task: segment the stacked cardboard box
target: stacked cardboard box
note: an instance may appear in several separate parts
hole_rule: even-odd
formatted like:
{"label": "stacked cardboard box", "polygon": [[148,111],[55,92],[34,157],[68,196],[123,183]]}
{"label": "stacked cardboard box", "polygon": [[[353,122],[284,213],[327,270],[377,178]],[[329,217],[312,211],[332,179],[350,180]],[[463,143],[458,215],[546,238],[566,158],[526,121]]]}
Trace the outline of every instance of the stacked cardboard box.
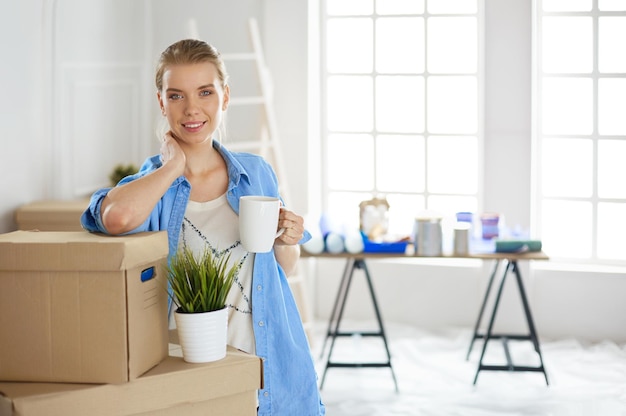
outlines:
{"label": "stacked cardboard box", "polygon": [[166,310],[167,304],[163,266],[168,250],[166,233],[145,233],[132,236],[112,237],[82,232],[53,232],[18,231],[0,235],[0,380],[85,383],[120,383],[134,379],[156,365],[167,356],[168,347]]}
{"label": "stacked cardboard box", "polygon": [[80,199],[78,200],[46,200],[36,201],[20,206],[15,213],[15,219],[19,230],[60,231],[81,231],[82,227],[80,222],[80,218],[84,210],[88,207],[89,199]]}
{"label": "stacked cardboard box", "polygon": [[[129,415],[212,414],[205,409],[235,409],[220,414],[249,414],[246,409],[255,409],[253,401],[262,379],[259,358],[230,351],[227,358],[211,365],[190,365],[175,357],[169,357],[166,283],[163,265],[168,254],[167,233],[159,232],[113,237],[79,231],[69,232],[18,231],[0,235],[0,416],[62,415]],[[235,372],[235,380],[224,385],[224,373]]]}

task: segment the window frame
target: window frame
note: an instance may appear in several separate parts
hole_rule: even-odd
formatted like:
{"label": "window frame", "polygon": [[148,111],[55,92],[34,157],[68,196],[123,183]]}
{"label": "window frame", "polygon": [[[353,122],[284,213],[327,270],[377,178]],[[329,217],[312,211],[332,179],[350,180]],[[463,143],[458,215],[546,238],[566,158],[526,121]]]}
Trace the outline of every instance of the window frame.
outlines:
{"label": "window frame", "polygon": [[[599,80],[615,78],[626,79],[626,73],[599,73],[599,18],[607,16],[626,16],[626,11],[619,12],[599,11],[598,0],[591,0],[591,11],[572,11],[568,12],[543,10],[543,0],[533,0],[533,66],[532,70],[533,92],[532,103],[533,111],[531,172],[533,176],[531,194],[531,227],[535,235],[541,236],[544,229],[543,218],[543,209],[547,201],[582,201],[591,203],[591,252],[589,257],[580,257],[551,255],[551,259],[557,262],[570,264],[626,266],[626,257],[622,259],[612,259],[599,257],[598,250],[599,241],[598,234],[599,230],[598,217],[599,205],[604,202],[618,202],[626,205],[626,198],[603,198],[598,195],[599,183],[598,143],[602,140],[626,140],[626,135],[604,135],[599,133],[598,126],[600,115],[598,106]],[[591,139],[593,152],[592,165],[592,191],[590,197],[544,196],[542,190],[545,177],[543,170],[543,154],[542,149],[545,139],[560,139]],[[592,20],[592,70],[588,73],[543,72],[543,18],[552,16],[589,16]],[[550,134],[542,132],[543,120],[543,87],[545,79],[566,79],[577,78],[590,79],[592,84],[592,132],[588,134]],[[575,228],[568,238],[575,237]]]}
{"label": "window frame", "polygon": [[[423,76],[426,90],[429,76],[464,76],[473,75],[476,79],[476,131],[470,135],[476,137],[477,166],[476,177],[476,188],[474,193],[448,194],[455,196],[476,198],[476,209],[474,213],[477,218],[483,210],[484,198],[484,150],[485,146],[484,113],[484,101],[485,67],[484,63],[485,49],[484,35],[485,31],[485,11],[484,0],[476,0],[477,10],[475,14],[429,14],[428,9],[428,0],[424,0],[424,14],[411,16],[423,16],[425,23],[424,43],[426,49],[428,42],[427,22],[429,17],[456,16],[471,16],[477,18],[477,43],[476,70],[474,74],[465,72],[457,74],[453,73],[446,74],[440,73],[431,74],[428,70],[428,63],[427,50],[424,51],[425,72],[417,75]],[[327,99],[328,77],[338,74],[327,71],[326,47],[327,41],[326,25],[328,20],[337,17],[337,15],[328,16],[325,8],[327,0],[320,0],[319,5],[319,65],[319,83],[320,91],[319,95],[320,143],[320,183],[321,195],[319,208],[323,214],[328,211],[330,193],[339,191],[331,189],[329,185],[329,170],[327,154],[329,144],[328,140],[329,136],[336,132],[329,130],[327,116]],[[385,193],[377,191],[375,179],[371,193],[371,197],[379,197],[388,194],[402,194],[417,195],[424,198],[425,207],[428,207],[428,198],[433,195],[427,187],[421,193],[397,191]],[[410,133],[414,135],[421,135],[425,141],[424,150],[428,153],[428,142],[429,138],[440,136],[466,136],[470,134],[438,133],[430,133],[427,126],[422,133]],[[374,142],[374,151],[376,151],[376,140],[378,135],[393,134],[385,131],[378,131],[376,127],[376,88],[374,85],[373,98],[374,127],[371,132]],[[380,75],[390,75],[386,73],[377,73],[375,66],[370,74],[358,74],[369,76],[373,80]],[[372,15],[365,15],[374,19],[374,26],[377,16],[375,6],[377,0],[373,0],[374,10]],[[426,105],[428,93],[424,94],[424,117],[428,117]],[[427,185],[429,176],[428,170],[424,167],[424,180]],[[374,28],[374,38],[373,42],[374,54],[376,45]],[[345,190],[347,192],[364,193],[363,191]],[[376,179],[376,163],[374,163],[374,176]],[[391,15],[399,17],[405,17],[408,15]],[[397,133],[401,135],[409,135],[409,133]],[[397,75],[407,75],[398,72]],[[386,18],[390,15],[381,15]]]}

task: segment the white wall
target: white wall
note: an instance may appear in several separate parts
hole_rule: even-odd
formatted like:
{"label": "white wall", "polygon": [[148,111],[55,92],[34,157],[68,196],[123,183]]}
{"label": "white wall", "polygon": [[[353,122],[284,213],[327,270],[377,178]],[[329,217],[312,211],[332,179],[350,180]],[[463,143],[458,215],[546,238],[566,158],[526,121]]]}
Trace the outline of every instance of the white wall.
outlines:
{"label": "white wall", "polygon": [[[304,183],[306,138],[306,3],[279,0],[263,3],[251,0],[219,1],[183,0],[179,1],[153,0],[26,0],[2,5],[0,40],[4,53],[0,86],[8,95],[1,102],[0,141],[11,154],[1,165],[0,233],[15,230],[14,211],[22,204],[41,199],[71,199],[87,196],[97,188],[108,184],[108,175],[116,163],[141,163],[145,157],[158,151],[155,129],[160,116],[156,102],[153,76],[157,55],[168,45],[189,35],[189,19],[195,18],[199,35],[225,53],[251,52],[251,43],[248,30],[248,18],[258,19],[263,43],[266,37],[281,41],[274,46],[264,45],[269,66],[280,65],[273,73],[276,93],[275,104],[280,137],[282,132],[287,170],[294,170],[295,184]],[[238,77],[233,64],[233,90],[237,93],[255,81],[256,73],[247,72]],[[295,187],[292,192],[293,207],[300,212],[306,211],[307,187]],[[285,50],[291,54],[288,64],[273,61]],[[294,27],[302,30],[300,36],[283,36]],[[290,91],[299,92],[295,101]]]}
{"label": "white wall", "polygon": [[[0,39],[3,56],[0,75],[0,88],[4,92],[0,105],[0,141],[3,157],[0,166],[0,233],[15,230],[14,210],[22,204],[38,199],[74,197],[107,178],[110,163],[121,158],[141,159],[157,147],[152,128],[159,115],[154,97],[153,66],[158,53],[167,45],[187,35],[188,18],[197,18],[199,35],[226,53],[250,50],[246,22],[252,16],[258,19],[268,62],[274,81],[275,105],[294,209],[304,215],[315,201],[315,190],[306,187],[319,179],[306,177],[319,161],[308,159],[308,148],[317,144],[316,125],[308,120],[308,2],[284,0],[218,0],[214,1],[120,0],[24,0],[4,3],[0,19]],[[531,79],[531,3],[527,0],[486,0],[485,115],[485,209],[505,213],[509,225],[530,223]],[[369,263],[384,318],[431,328],[473,325],[491,266],[488,262],[446,261],[442,264],[426,260],[412,259],[399,262],[384,261]],[[524,264],[522,268],[539,332],[544,337],[575,336],[590,339],[626,340],[626,305],[621,294],[626,293],[626,280],[620,272],[541,270]],[[310,303],[317,316],[327,318],[344,263],[336,260],[303,260],[301,270],[310,276]],[[498,324],[500,328],[524,330],[519,302],[512,283],[508,285]],[[372,312],[361,277],[357,276],[347,315],[351,318],[372,318]],[[100,164],[85,163],[96,153],[104,157]],[[51,38],[59,48],[51,60]],[[238,87],[248,81],[240,78],[232,82]],[[49,19],[53,14],[62,20]],[[109,82],[113,89],[103,88]]]}
{"label": "white wall", "polygon": [[5,232],[14,229],[13,212],[23,202],[39,198],[46,193],[45,181],[41,179],[49,170],[45,132],[47,127],[45,113],[50,110],[44,107],[42,93],[45,89],[43,68],[44,60],[42,17],[43,1],[30,1],[21,2],[7,2],[3,4],[3,11],[0,15],[0,48],[3,52],[0,73],[0,88],[6,95],[0,102],[0,145],[2,149],[3,160],[0,164],[0,231]]}

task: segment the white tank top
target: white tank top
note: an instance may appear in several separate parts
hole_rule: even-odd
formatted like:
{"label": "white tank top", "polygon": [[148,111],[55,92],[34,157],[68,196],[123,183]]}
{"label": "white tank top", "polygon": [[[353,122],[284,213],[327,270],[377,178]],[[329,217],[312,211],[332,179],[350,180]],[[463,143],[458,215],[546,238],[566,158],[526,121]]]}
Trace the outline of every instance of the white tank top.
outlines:
{"label": "white tank top", "polygon": [[237,262],[241,262],[241,267],[227,298],[227,306],[229,310],[228,329],[228,344],[243,351],[255,354],[255,342],[252,324],[252,307],[251,300],[252,272],[254,261],[254,253],[248,253],[242,246],[239,240],[239,218],[229,205],[225,194],[214,200],[206,202],[188,201],[179,239],[179,248],[186,246],[192,249],[196,253],[201,253],[205,248],[209,248],[215,256],[227,256],[230,252],[229,267]]}

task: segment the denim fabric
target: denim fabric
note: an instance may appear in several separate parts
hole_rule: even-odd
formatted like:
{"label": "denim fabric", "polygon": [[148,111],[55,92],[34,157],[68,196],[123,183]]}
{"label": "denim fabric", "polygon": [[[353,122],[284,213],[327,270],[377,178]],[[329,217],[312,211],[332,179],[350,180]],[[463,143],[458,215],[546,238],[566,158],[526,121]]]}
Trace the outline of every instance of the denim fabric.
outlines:
{"label": "denim fabric", "polygon": [[[320,398],[314,364],[297,307],[286,277],[272,252],[256,254],[253,271],[252,312],[257,355],[263,360],[263,389],[259,390],[259,403],[258,416],[317,416],[326,414]],[[254,154],[230,152],[214,140],[213,144],[226,161],[229,179],[227,198],[234,211],[239,213],[239,197],[245,195],[261,195],[279,197],[277,178],[271,166],[262,158]],[[188,181],[182,176],[173,182],[144,223],[128,234],[149,231],[168,231],[169,257],[177,251],[179,235],[191,187]],[[88,207],[81,217],[82,226],[88,231],[106,233],[100,216],[101,203],[110,188],[105,188],[95,192]],[[119,183],[126,183],[152,172],[161,166],[160,156],[156,155],[146,160],[138,173],[124,179]],[[306,230],[301,245],[312,237]]]}

